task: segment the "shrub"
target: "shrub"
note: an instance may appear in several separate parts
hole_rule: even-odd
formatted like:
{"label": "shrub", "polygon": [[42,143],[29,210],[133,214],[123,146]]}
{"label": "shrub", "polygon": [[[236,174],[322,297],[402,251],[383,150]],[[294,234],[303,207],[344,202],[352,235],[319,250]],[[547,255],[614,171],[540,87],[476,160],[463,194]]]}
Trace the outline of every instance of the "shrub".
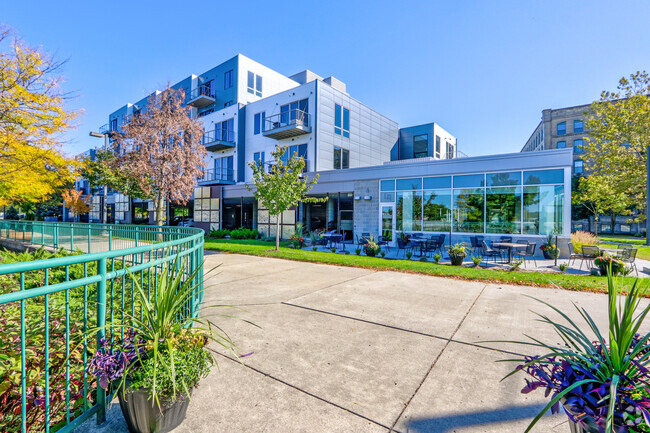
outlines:
{"label": "shrub", "polygon": [[582,246],[586,245],[591,246],[596,245],[598,241],[597,237],[593,234],[589,232],[581,231],[577,231],[571,234],[571,241],[574,247],[576,253],[581,254],[582,252]]}
{"label": "shrub", "polygon": [[509,265],[510,265],[510,271],[514,271],[518,270],[523,263],[523,261],[519,260],[514,260],[516,261],[511,261]]}
{"label": "shrub", "polygon": [[561,272],[565,272],[568,267],[569,266],[565,263],[563,263],[559,265],[559,268]]}
{"label": "shrub", "polygon": [[336,253],[337,249],[336,247],[331,247],[330,249],[332,253]]}
{"label": "shrub", "polygon": [[230,231],[226,229],[220,229],[216,230],[210,230],[208,237],[220,239],[226,238],[225,237],[230,234]]}
{"label": "shrub", "polygon": [[313,246],[312,249],[314,252],[318,250],[318,247],[317,246]]}
{"label": "shrub", "polygon": [[440,261],[442,257],[441,254],[435,254],[433,257],[435,263],[438,264]]}
{"label": "shrub", "polygon": [[231,231],[230,234],[231,239],[256,239],[259,235],[258,231],[255,229],[249,229],[241,227],[241,228],[234,230]]}
{"label": "shrub", "polygon": [[382,258],[384,258],[386,254],[385,251],[381,251],[380,254]]}
{"label": "shrub", "polygon": [[478,256],[472,256],[472,260],[475,266],[479,266],[482,261],[482,258]]}
{"label": "shrub", "polygon": [[381,251],[381,247],[376,243],[373,236],[370,236],[370,237],[367,242],[364,246],[364,251],[367,256],[374,257],[378,255]]}
{"label": "shrub", "polygon": [[413,254],[411,251],[407,251],[406,254],[407,259],[410,260]]}
{"label": "shrub", "polygon": [[428,262],[428,261],[427,257],[423,256],[418,260],[421,262]]}
{"label": "shrub", "polygon": [[356,255],[360,255],[361,253],[361,248],[356,248],[355,251]]}

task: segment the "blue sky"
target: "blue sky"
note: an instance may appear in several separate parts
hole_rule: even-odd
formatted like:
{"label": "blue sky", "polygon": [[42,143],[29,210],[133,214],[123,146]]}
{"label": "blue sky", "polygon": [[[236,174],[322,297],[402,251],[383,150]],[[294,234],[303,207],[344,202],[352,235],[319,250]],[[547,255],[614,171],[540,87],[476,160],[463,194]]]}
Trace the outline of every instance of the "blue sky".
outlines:
{"label": "blue sky", "polygon": [[67,135],[66,152],[73,154],[102,143],[87,134],[106,122],[109,113],[128,102],[133,102],[170,81],[175,82],[193,73],[199,74],[239,52],[282,73],[291,74],[308,68],[322,76],[334,75],[346,83],[350,95],[405,126],[435,121],[459,138],[459,149],[470,155],[519,151],[541,118],[541,110],[588,103],[598,98],[601,90],[614,89],[619,78],[641,69],[650,70],[650,1],[468,1],[280,1],[180,2],[164,1],[33,1],[2,0],[0,21],[12,27],[31,45],[39,45],[60,58],[70,59],[64,69],[65,89],[77,93],[69,107],[84,110],[76,129]]}

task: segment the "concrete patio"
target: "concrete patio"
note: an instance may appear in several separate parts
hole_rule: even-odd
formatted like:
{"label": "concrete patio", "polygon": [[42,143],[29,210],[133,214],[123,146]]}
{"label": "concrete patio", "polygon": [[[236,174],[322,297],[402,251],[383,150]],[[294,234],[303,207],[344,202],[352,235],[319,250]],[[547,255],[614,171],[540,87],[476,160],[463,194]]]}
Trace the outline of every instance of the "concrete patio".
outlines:
{"label": "concrete patio", "polygon": [[[243,308],[229,312],[260,325],[261,329],[237,320],[223,320],[219,322],[238,344],[238,354],[249,354],[239,364],[231,355],[219,350],[219,364],[194,392],[186,420],[175,432],[384,432],[420,433],[483,432],[521,432],[547,401],[541,392],[521,394],[524,375],[500,381],[513,365],[496,362],[523,350],[516,345],[480,341],[522,339],[525,332],[552,341],[556,338],[551,330],[538,324],[530,310],[549,311],[526,295],[537,297],[562,308],[575,319],[578,315],[571,303],[587,308],[602,327],[606,319],[606,295],[469,282],[410,274],[313,264],[258,257],[214,253],[207,256],[206,270],[221,263],[219,270],[208,279],[205,305],[224,303]],[[91,419],[78,432],[127,432],[118,404],[112,404],[108,422],[98,428]],[[533,432],[569,432],[565,416],[544,416]]]}
{"label": "concrete patio", "polygon": [[[552,272],[560,272],[558,266],[555,265],[555,260],[545,259],[541,251],[537,250],[534,260],[528,257],[521,265],[519,269],[523,271]],[[590,275],[590,270],[595,268],[585,261],[583,264],[579,259],[571,261],[570,266],[568,258],[558,258],[557,265],[566,264],[569,266],[565,272],[576,275]],[[638,275],[633,270],[630,276],[644,278],[650,277],[650,261],[639,259],[637,258],[635,262],[638,271]],[[507,264],[506,253],[503,259],[495,259],[483,260],[480,266],[486,268],[510,270],[510,266]],[[404,249],[400,250],[396,247],[383,247],[382,250],[385,254],[385,259],[406,259],[406,252]],[[352,243],[345,243],[338,246],[336,254],[341,254],[356,255],[356,249],[361,247]],[[449,256],[444,249],[442,250],[440,264],[450,264]],[[418,261],[422,256],[417,250],[412,250],[413,254],[411,260]],[[330,248],[323,246],[318,246],[316,251],[323,252],[331,252]],[[472,255],[471,251],[464,261],[464,264],[472,264]],[[434,262],[432,253],[424,255],[429,262]],[[312,251],[312,246],[306,246],[302,250]],[[362,249],[361,255],[365,255]],[[513,260],[516,258],[513,252]]]}

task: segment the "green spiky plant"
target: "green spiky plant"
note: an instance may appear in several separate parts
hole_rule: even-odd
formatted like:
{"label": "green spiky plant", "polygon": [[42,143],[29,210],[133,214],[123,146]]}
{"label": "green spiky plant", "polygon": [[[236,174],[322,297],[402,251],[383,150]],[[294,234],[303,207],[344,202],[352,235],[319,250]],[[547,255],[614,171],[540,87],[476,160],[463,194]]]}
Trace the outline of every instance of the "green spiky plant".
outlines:
{"label": "green spiky plant", "polygon": [[547,395],[552,395],[552,399],[532,421],[526,430],[527,433],[548,410],[558,411],[560,403],[564,404],[565,410],[573,421],[586,425],[589,431],[603,431],[613,433],[618,430],[618,426],[624,425],[632,432],[650,431],[648,427],[650,400],[647,390],[650,379],[650,332],[642,335],[638,333],[650,309],[650,305],[640,309],[640,297],[646,293],[647,285],[637,280],[627,294],[618,301],[618,281],[608,272],[608,334],[601,333],[590,314],[583,308],[573,304],[586,326],[582,328],[566,314],[548,303],[534,298],[560,315],[563,321],[554,321],[545,315],[537,313],[538,321],[552,327],[563,343],[559,344],[546,343],[532,337],[527,341],[509,342],[544,349],[545,355],[507,360],[517,362],[519,366],[503,379],[523,370],[533,378],[521,392],[527,393],[539,387],[547,389]]}
{"label": "green spiky plant", "polygon": [[[199,266],[191,273],[187,272],[187,260],[183,260],[177,255],[173,261],[167,263],[157,275],[155,289],[149,294],[143,288],[136,277],[126,268],[133,282],[135,301],[141,311],[141,315],[132,315],[125,311],[125,322],[94,329],[89,335],[95,335],[102,330],[113,330],[115,334],[123,330],[129,338],[132,357],[123,370],[109,380],[113,382],[113,388],[123,393],[129,385],[130,378],[140,378],[135,381],[145,384],[151,397],[160,407],[162,398],[172,398],[182,395],[189,396],[190,389],[197,384],[199,379],[207,373],[214,360],[212,352],[208,351],[207,344],[212,342],[222,347],[238,359],[234,343],[224,330],[212,321],[212,317],[233,318],[226,314],[202,314],[199,318],[191,315],[189,306],[201,297],[206,288],[200,285],[199,273],[203,271],[203,266]],[[124,346],[116,349],[111,348],[108,356],[105,349],[96,352],[91,363],[94,369],[91,373],[100,377],[104,367],[102,363],[110,364],[108,357],[120,351],[125,352]],[[187,353],[194,353],[190,358],[202,363],[207,362],[204,366],[196,369],[196,374],[189,376],[177,368],[177,359],[187,362]],[[204,313],[219,308],[236,308],[228,305],[211,305],[203,307]],[[144,377],[136,370],[146,367],[150,374]]]}

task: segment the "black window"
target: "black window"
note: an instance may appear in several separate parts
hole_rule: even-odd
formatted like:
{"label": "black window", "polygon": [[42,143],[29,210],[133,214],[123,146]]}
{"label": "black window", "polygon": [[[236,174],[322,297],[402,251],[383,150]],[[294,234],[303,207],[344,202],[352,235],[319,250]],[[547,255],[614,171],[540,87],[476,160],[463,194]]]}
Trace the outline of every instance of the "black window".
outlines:
{"label": "black window", "polygon": [[413,141],[413,157],[415,158],[428,157],[428,134],[423,135],[418,135],[414,136]]}
{"label": "black window", "polygon": [[435,146],[436,144],[435,153],[435,157],[440,157],[441,147],[441,141],[439,136],[437,136],[435,137],[436,141]]}
{"label": "black window", "polygon": [[224,89],[228,89],[232,87],[233,85],[233,70],[228,70],[224,75]]}
{"label": "black window", "polygon": [[256,113],[254,116],[254,134],[256,135],[263,131],[264,127],[263,129],[265,118],[265,112],[259,112],[261,113]]}
{"label": "black window", "polygon": [[345,169],[349,168],[349,149],[343,149],[339,147],[334,147],[334,158],[333,169]]}

